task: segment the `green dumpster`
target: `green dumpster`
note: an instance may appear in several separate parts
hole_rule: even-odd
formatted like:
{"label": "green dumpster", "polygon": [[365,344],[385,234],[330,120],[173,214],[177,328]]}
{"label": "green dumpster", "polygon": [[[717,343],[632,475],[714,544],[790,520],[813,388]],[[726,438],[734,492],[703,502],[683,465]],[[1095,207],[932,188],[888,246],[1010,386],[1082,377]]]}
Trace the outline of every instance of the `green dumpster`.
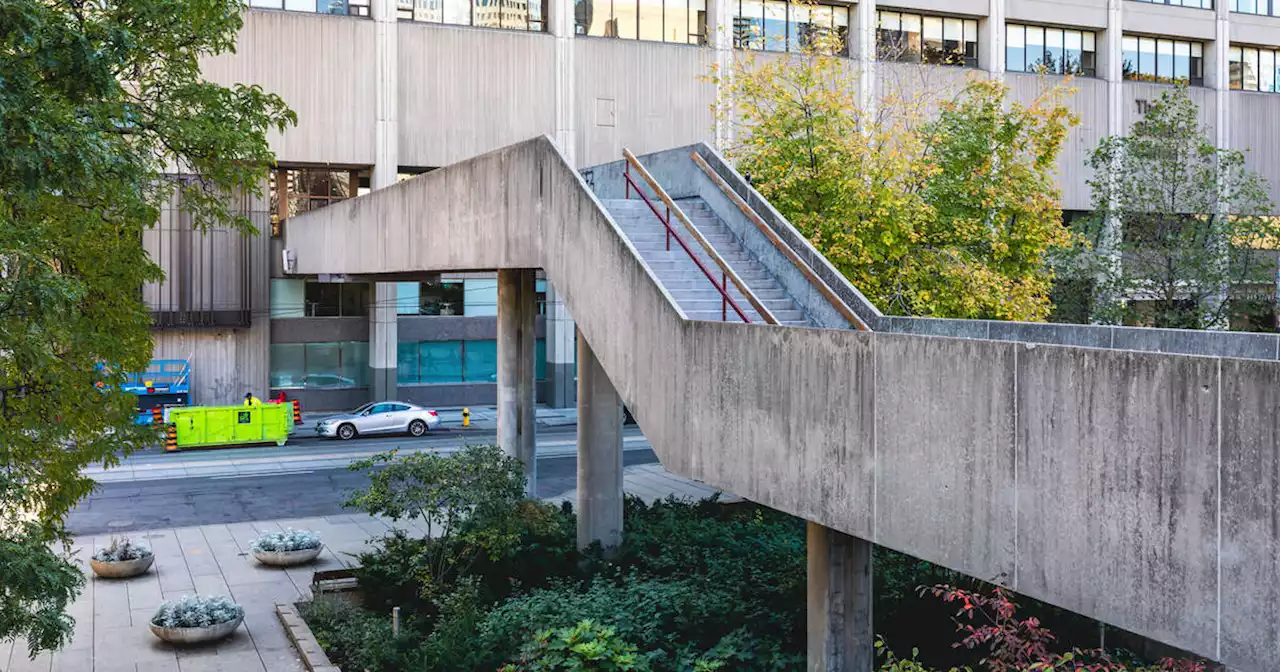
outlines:
{"label": "green dumpster", "polygon": [[168,420],[176,435],[176,449],[273,443],[283,446],[287,440],[292,423],[292,406],[272,403],[258,406],[184,407],[167,409]]}

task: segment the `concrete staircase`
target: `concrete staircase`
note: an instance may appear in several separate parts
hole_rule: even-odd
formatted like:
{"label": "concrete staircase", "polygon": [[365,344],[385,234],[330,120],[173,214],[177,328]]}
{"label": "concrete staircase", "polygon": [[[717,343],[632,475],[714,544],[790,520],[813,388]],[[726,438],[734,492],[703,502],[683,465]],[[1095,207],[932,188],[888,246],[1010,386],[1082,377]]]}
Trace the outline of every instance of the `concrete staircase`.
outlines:
{"label": "concrete staircase", "polygon": [[[603,200],[604,204],[664,287],[691,320],[722,321],[722,295],[673,238],[668,252],[666,248],[666,233],[664,225],[640,198]],[[808,318],[767,269],[745,251],[736,237],[702,198],[676,199],[677,204],[699,231],[781,324],[795,326],[813,326]],[[720,268],[673,214],[671,218],[673,226],[702,263],[719,282]],[[731,281],[729,293],[752,323],[765,323],[763,319]],[[727,321],[741,321],[731,306],[727,312]],[[666,210],[657,199],[652,199],[662,213]]]}

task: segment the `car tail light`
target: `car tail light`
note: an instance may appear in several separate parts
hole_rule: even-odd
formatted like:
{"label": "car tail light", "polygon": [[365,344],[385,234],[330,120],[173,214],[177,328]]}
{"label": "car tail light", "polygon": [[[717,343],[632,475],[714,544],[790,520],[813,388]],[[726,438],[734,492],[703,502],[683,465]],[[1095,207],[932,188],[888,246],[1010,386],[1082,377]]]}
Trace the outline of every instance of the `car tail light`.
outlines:
{"label": "car tail light", "polygon": [[434,417],[438,417],[438,415],[436,411],[432,410],[428,410],[427,412],[430,416]]}

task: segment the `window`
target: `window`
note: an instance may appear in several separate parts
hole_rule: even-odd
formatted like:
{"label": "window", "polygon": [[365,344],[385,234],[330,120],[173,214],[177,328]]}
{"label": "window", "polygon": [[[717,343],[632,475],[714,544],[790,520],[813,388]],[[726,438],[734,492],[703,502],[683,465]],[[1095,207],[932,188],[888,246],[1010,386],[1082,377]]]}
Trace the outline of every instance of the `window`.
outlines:
{"label": "window", "polygon": [[1280,78],[1277,68],[1280,63],[1280,51],[1268,49],[1232,46],[1229,50],[1228,60],[1229,64],[1230,88],[1238,90],[1278,93],[1277,82]]}
{"label": "window", "polygon": [[369,0],[249,0],[249,6],[259,8],[343,15],[360,16],[366,17],[370,15]]}
{"label": "window", "polygon": [[1096,37],[1095,32],[1013,24],[1006,24],[1006,70],[1013,72],[1029,72],[1067,75],[1071,74],[1096,77]]}
{"label": "window", "polygon": [[368,362],[368,344],[364,342],[330,342],[332,343],[275,344],[270,345],[270,384],[272,388],[311,388],[318,389],[363,387],[367,385]]}
{"label": "window", "polygon": [[1203,43],[1139,36],[1125,35],[1122,39],[1123,75],[1125,79],[1161,83],[1188,83],[1194,86],[1203,86]]}
{"label": "window", "polygon": [[1146,2],[1152,4],[1158,4],[1196,8],[1207,9],[1214,9],[1213,0],[1135,0],[1141,2]]}
{"label": "window", "polygon": [[978,24],[976,20],[922,15],[890,11],[878,11],[877,50],[879,60],[906,62],[920,62],[932,64],[978,67]]}
{"label": "window", "polygon": [[[423,341],[419,342],[402,342],[398,344],[398,357],[397,376],[398,384],[442,384],[469,382],[495,382],[497,365],[496,341]],[[545,340],[540,339],[535,342],[535,371],[537,380],[544,380],[546,375],[545,354],[546,349]]]}
{"label": "window", "polygon": [[438,279],[422,282],[397,283],[397,315],[466,315],[464,299],[464,280],[442,280]]}
{"label": "window", "polygon": [[849,6],[813,5],[774,0],[734,0],[733,36],[735,48],[783,52],[800,51],[808,47],[824,44],[819,40],[828,39],[833,43],[835,55],[848,55]]}
{"label": "window", "polygon": [[523,31],[543,32],[546,28],[543,0],[397,0],[397,17],[402,20]]}
{"label": "window", "polygon": [[1262,15],[1276,16],[1280,16],[1280,0],[1229,0],[1229,9],[1233,12]]}
{"label": "window", "polygon": [[370,286],[365,283],[326,283],[307,281],[304,290],[304,316],[309,317],[367,317],[370,300]]}
{"label": "window", "polygon": [[272,235],[278,237],[281,233],[278,223],[291,216],[320,208],[367,192],[370,181],[370,172],[365,170],[290,169],[275,170],[270,185],[270,198]]}
{"label": "window", "polygon": [[702,45],[706,44],[707,24],[707,0],[574,0],[575,31],[578,35]]}

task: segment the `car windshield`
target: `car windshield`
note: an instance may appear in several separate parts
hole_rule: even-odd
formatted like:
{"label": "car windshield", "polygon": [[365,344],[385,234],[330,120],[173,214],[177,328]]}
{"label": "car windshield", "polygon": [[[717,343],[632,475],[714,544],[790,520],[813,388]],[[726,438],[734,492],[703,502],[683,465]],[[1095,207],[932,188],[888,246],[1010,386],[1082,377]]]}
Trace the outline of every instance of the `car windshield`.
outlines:
{"label": "car windshield", "polygon": [[352,415],[358,415],[371,408],[375,404],[371,402],[363,405],[349,412]]}

